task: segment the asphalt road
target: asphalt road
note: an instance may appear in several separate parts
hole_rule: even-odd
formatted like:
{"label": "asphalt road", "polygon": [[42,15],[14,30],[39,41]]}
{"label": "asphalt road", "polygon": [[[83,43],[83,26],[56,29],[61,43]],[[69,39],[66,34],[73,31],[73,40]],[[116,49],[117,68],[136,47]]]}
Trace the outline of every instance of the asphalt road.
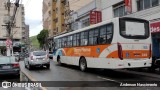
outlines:
{"label": "asphalt road", "polygon": [[[73,87],[62,87],[48,88],[47,86],[47,89],[52,90],[102,90],[119,89],[126,89],[126,90],[130,89],[135,90],[133,89],[140,90],[144,89],[149,90],[159,90],[160,88],[156,87],[118,87],[121,83],[126,83],[126,81],[134,81],[131,83],[142,82],[146,83],[145,82],[151,81],[153,82],[160,81],[160,75],[158,74],[148,74],[147,76],[147,73],[141,74],[132,72],[132,73],[129,72],[125,70],[112,70],[94,69],[90,69],[86,72],[81,72],[78,67],[74,66],[65,65],[61,66],[59,66],[55,63],[52,60],[51,62],[51,66],[49,70],[48,70],[44,68],[36,68],[33,70],[29,70],[25,68],[24,67],[24,61],[20,62],[21,68],[22,71],[26,73],[33,79],[37,81],[47,81],[48,85],[51,83],[56,83],[54,82],[48,82],[51,81],[63,81],[61,82],[56,82],[63,84],[62,82],[65,81],[76,81],[74,82],[67,82],[70,83],[74,84],[73,83],[77,84],[77,81],[91,81],[91,83],[89,84],[95,84],[95,86],[94,85],[90,85],[93,86],[95,87]],[[102,86],[96,87],[96,81],[107,81],[106,88],[104,85],[102,88]]]}

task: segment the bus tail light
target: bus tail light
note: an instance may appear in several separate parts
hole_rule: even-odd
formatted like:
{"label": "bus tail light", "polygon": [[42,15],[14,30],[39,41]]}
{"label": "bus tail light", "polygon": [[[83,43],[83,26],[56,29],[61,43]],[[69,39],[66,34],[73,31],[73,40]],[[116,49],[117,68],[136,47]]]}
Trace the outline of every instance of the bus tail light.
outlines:
{"label": "bus tail light", "polygon": [[119,43],[117,43],[118,49],[118,57],[122,60],[123,60],[123,56],[122,45]]}
{"label": "bus tail light", "polygon": [[152,47],[150,43],[149,50],[149,60],[152,56]]}

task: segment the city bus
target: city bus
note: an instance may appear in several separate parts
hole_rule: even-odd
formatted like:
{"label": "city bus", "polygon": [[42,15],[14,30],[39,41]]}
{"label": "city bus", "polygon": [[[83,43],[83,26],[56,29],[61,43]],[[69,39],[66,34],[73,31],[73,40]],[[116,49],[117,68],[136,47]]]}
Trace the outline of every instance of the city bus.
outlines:
{"label": "city bus", "polygon": [[110,20],[104,21],[100,23],[92,25],[91,26],[70,32],[59,35],[54,37],[54,51],[53,60],[59,64],[75,65],[80,67],[80,70],[84,71],[88,68],[95,68],[112,69],[116,69],[135,68],[150,67],[152,63],[151,44],[151,36],[150,32],[149,21],[141,19],[135,18],[126,17],[122,17],[120,18],[115,18]]}

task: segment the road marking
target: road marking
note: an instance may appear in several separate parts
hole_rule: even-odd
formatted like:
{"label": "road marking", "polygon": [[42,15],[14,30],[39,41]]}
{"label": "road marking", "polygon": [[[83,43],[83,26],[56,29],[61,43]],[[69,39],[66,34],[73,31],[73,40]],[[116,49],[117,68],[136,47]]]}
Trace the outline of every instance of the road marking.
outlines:
{"label": "road marking", "polygon": [[97,76],[97,78],[105,80],[114,82],[119,83],[123,83],[115,80],[114,80],[106,78],[99,76]]}

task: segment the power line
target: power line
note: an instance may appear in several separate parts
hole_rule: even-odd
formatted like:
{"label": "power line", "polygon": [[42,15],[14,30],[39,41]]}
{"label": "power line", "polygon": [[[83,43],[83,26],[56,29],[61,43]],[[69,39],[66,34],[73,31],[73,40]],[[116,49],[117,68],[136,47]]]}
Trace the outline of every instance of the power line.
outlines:
{"label": "power line", "polygon": [[25,5],[25,6],[26,11],[28,7],[31,1],[32,0],[28,0]]}

